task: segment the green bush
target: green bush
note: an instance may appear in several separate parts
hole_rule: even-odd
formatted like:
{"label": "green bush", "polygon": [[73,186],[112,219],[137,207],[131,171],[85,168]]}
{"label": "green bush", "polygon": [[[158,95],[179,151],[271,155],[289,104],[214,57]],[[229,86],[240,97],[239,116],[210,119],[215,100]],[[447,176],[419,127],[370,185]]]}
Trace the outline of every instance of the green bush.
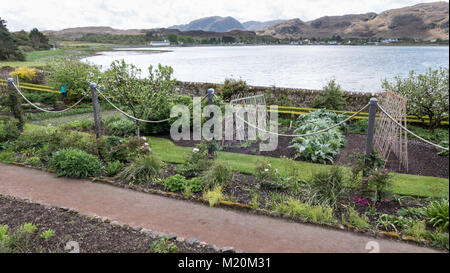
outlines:
{"label": "green bush", "polygon": [[186,181],[185,189],[188,188],[191,192],[196,193],[203,191],[204,188],[202,180],[199,178],[193,178],[191,179]]}
{"label": "green bush", "polygon": [[[304,137],[297,137],[293,139],[291,143],[294,143],[288,147],[297,149],[296,158],[304,158],[313,162],[325,163],[329,162],[333,163],[334,158],[340,151],[340,147],[346,144],[346,140],[340,129],[336,127],[326,132],[316,135]],[[297,128],[294,132],[294,134],[304,134],[313,133],[328,128],[345,119],[344,115],[339,115],[323,110],[319,110],[305,115],[300,115],[296,122]]]}
{"label": "green bush", "polygon": [[66,60],[61,60],[52,64],[47,78],[50,85],[55,89],[59,90],[63,84],[67,86],[68,93],[68,97],[79,97],[89,91],[91,82],[99,82],[100,72],[99,68],[97,66],[93,66],[75,59],[70,59]]}
{"label": "green bush", "polygon": [[434,201],[429,205],[425,208],[427,222],[435,227],[439,228],[439,230],[444,232],[448,231],[449,223],[449,200],[444,198],[443,199],[436,201]]}
{"label": "green bush", "polygon": [[299,202],[301,201],[291,198],[279,203],[275,205],[274,210],[282,213],[286,213],[294,217],[300,217],[307,221],[311,221],[315,223],[333,223],[336,221],[333,217],[333,209],[329,207],[319,205],[315,206],[311,206],[310,204]]}
{"label": "green bush", "polygon": [[185,177],[178,174],[166,179],[164,182],[165,189],[172,192],[180,191],[184,189],[186,184],[186,179]]}
{"label": "green bush", "polygon": [[240,95],[248,93],[249,89],[249,87],[246,82],[240,79],[239,80],[233,79],[225,79],[224,83],[218,90],[219,94],[223,97],[224,100],[230,100],[232,96],[236,95]]}
{"label": "green bush", "polygon": [[16,122],[10,119],[5,119],[7,120],[3,120],[0,124],[0,143],[2,142],[13,141],[19,137],[21,133],[19,130]]}
{"label": "green bush", "polygon": [[206,190],[203,195],[203,199],[207,200],[210,206],[211,207],[212,207],[218,204],[223,200],[223,195],[222,188],[221,186],[217,186],[213,188],[215,189],[210,190]]}
{"label": "green bush", "polygon": [[34,157],[31,157],[27,159],[26,158],[25,164],[31,166],[35,167],[39,167],[42,166],[42,162],[40,158],[36,156],[32,156]]}
{"label": "green bush", "polygon": [[156,181],[159,177],[160,170],[162,164],[158,157],[151,155],[141,156],[139,157],[122,171],[119,175],[119,178],[123,179],[128,182],[147,183]]}
{"label": "green bush", "polygon": [[135,134],[136,127],[134,122],[128,119],[123,118],[106,124],[105,127],[111,134],[115,136],[122,137],[134,136]]}
{"label": "green bush", "polygon": [[332,207],[336,207],[345,187],[345,175],[342,169],[338,167],[333,167],[332,169],[319,172],[313,175],[313,177],[310,183],[312,197],[311,195],[310,199],[312,203],[317,204],[326,205]]}
{"label": "green bush", "polygon": [[283,182],[284,182],[284,178],[280,175],[278,169],[274,168],[269,161],[259,161],[255,169],[255,181],[265,188],[276,189],[282,188],[281,189],[287,188],[286,187]]}
{"label": "green bush", "polygon": [[315,98],[313,105],[314,108],[322,108],[332,110],[342,110],[345,104],[344,93],[341,88],[339,84],[333,79],[324,87],[322,93]]}
{"label": "green bush", "polygon": [[203,185],[204,185],[206,189],[212,189],[218,186],[219,186],[223,189],[227,187],[232,182],[233,176],[233,172],[231,166],[223,162],[215,162],[213,166],[203,174],[202,179]]}
{"label": "green bush", "polygon": [[370,228],[369,220],[367,216],[363,215],[364,216],[360,216],[358,212],[352,207],[349,207],[348,212],[348,219],[346,219],[346,217],[344,213],[342,215],[342,223],[345,224],[349,224],[361,229],[365,229]]}
{"label": "green bush", "polygon": [[13,152],[9,151],[0,151],[0,162],[7,163],[7,164],[11,163],[15,161],[15,156]]}
{"label": "green bush", "polygon": [[101,164],[98,158],[81,150],[72,148],[58,150],[53,156],[50,162],[50,167],[56,171],[59,176],[65,176],[77,178],[83,178],[92,177],[100,174],[101,168]]}
{"label": "green bush", "polygon": [[110,163],[105,167],[104,171],[106,175],[110,177],[114,176],[120,172],[124,167],[124,165],[122,162],[118,161],[115,161]]}
{"label": "green bush", "polygon": [[187,177],[196,177],[200,175],[205,171],[210,168],[213,163],[212,159],[208,155],[208,148],[206,144],[202,142],[201,144],[196,145],[192,152],[187,157],[184,164],[180,165],[176,171]]}

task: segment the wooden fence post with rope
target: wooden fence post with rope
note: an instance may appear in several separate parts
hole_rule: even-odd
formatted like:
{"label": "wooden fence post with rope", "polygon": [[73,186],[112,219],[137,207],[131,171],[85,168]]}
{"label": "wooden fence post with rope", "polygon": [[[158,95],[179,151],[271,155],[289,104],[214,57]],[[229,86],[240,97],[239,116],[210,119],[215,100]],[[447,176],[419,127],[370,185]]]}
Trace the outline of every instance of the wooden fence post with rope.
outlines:
{"label": "wooden fence post with rope", "polygon": [[18,121],[17,125],[19,132],[23,132],[25,121],[23,117],[23,113],[14,85],[14,79],[10,78],[8,78],[8,86],[9,104],[10,110],[14,117]]}
{"label": "wooden fence post with rope", "polygon": [[101,120],[100,115],[100,108],[98,98],[97,90],[97,86],[95,83],[91,83],[90,86],[91,91],[92,95],[93,112],[94,120],[94,125],[96,133],[96,137],[98,138],[102,138]]}

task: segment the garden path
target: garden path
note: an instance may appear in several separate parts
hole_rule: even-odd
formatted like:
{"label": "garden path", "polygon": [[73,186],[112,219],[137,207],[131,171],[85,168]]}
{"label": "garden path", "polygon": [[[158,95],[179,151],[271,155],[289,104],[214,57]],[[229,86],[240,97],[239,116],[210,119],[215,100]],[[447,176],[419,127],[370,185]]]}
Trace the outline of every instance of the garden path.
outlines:
{"label": "garden path", "polygon": [[292,222],[287,220],[255,215],[244,212],[219,208],[212,208],[196,203],[168,198],[156,195],[147,194],[103,184],[93,183],[87,180],[77,180],[57,177],[53,174],[36,170],[10,165],[0,164],[0,193],[29,199],[42,204],[72,208],[82,213],[101,216],[123,224],[131,225],[188,238],[194,237],[199,240],[215,244],[219,247],[232,246],[241,251],[270,253],[275,252],[309,253],[338,252],[370,252],[365,248],[368,242],[375,241],[379,244],[381,252],[438,252],[434,250],[391,240],[368,237],[359,234]]}

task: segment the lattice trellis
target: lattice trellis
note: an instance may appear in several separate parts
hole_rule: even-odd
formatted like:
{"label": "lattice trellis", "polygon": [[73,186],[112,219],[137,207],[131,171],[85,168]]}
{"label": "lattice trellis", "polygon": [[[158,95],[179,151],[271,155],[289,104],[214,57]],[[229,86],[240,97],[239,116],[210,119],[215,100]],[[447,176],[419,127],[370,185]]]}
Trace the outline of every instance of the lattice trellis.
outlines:
{"label": "lattice trellis", "polygon": [[[374,145],[377,150],[385,161],[387,161],[392,151],[399,161],[399,168],[404,167],[408,172],[408,145],[407,132],[398,126],[383,113],[380,113],[379,117],[377,120],[375,128]],[[378,95],[379,105],[385,109],[393,118],[406,127],[407,123],[406,99],[390,91],[386,91]]]}

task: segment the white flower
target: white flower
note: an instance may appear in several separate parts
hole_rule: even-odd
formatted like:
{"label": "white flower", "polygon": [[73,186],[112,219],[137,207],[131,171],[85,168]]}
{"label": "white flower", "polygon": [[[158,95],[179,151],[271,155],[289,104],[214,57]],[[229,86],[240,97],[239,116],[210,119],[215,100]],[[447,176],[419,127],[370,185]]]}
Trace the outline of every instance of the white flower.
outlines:
{"label": "white flower", "polygon": [[199,152],[200,150],[198,148],[194,148],[193,151],[195,153]]}
{"label": "white flower", "polygon": [[267,172],[270,170],[268,169],[263,170],[266,172]]}
{"label": "white flower", "polygon": [[143,140],[146,141],[148,139],[144,136],[140,138]]}
{"label": "white flower", "polygon": [[148,143],[144,143],[144,146],[149,146],[149,144]]}

